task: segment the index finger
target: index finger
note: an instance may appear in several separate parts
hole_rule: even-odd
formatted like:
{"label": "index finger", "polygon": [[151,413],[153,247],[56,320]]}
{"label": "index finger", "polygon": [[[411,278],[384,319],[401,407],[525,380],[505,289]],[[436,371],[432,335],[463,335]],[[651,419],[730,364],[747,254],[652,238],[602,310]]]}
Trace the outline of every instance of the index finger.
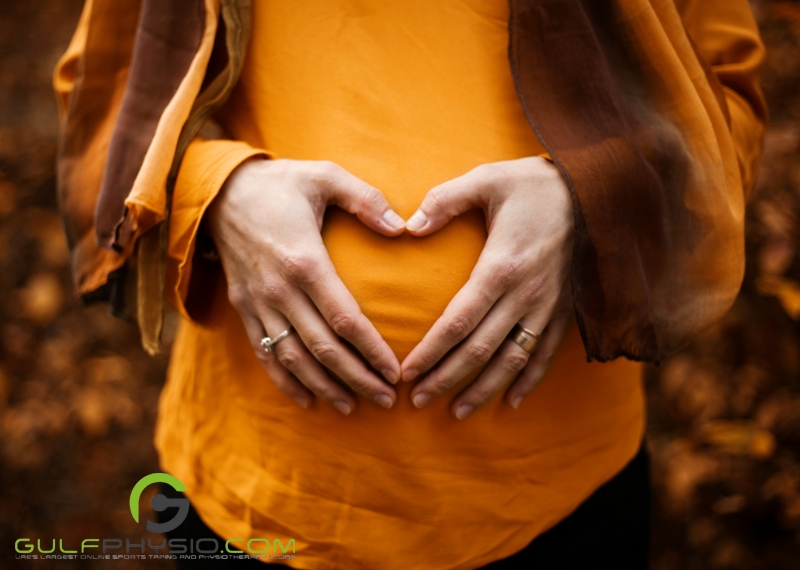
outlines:
{"label": "index finger", "polygon": [[444,355],[473,331],[496,302],[507,287],[503,284],[505,279],[489,269],[489,264],[480,260],[466,284],[461,288],[448,305],[441,317],[437,320],[418,345],[410,352],[401,365],[401,374],[404,381],[410,381],[433,367]]}
{"label": "index finger", "polygon": [[339,277],[330,259],[326,256],[320,262],[321,266],[315,279],[304,280],[300,284],[301,289],[306,293],[335,333],[352,344],[367,361],[388,381],[394,385],[400,377],[400,366],[395,354],[374,326],[362,312],[356,300]]}

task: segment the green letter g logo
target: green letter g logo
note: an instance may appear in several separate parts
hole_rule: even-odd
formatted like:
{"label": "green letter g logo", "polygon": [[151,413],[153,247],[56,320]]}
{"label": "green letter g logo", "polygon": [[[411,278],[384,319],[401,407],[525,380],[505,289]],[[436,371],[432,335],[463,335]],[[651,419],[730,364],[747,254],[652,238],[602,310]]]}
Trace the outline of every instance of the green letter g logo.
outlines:
{"label": "green letter g logo", "polygon": [[[179,508],[178,514],[172,519],[163,523],[158,523],[148,520],[146,527],[148,531],[165,533],[174,530],[183,522],[188,514],[189,506],[189,500],[184,498],[170,499],[162,494],[156,494],[151,501],[151,506],[155,511],[160,512],[171,507]],[[165,473],[154,473],[144,477],[138,481],[131,492],[130,501],[130,509],[134,520],[139,523],[139,499],[144,489],[151,484],[156,483],[168,484],[176,490],[182,492],[186,490],[184,485],[175,477]]]}

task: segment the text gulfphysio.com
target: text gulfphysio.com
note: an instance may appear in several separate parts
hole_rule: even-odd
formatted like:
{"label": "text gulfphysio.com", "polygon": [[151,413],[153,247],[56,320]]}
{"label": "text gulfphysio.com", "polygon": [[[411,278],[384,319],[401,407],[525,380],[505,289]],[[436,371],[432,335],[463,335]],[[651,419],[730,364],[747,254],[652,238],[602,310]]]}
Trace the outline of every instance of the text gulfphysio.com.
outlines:
{"label": "text gulfphysio.com", "polygon": [[[103,559],[107,560],[156,559],[226,560],[247,558],[266,559],[291,559],[295,557],[296,543],[294,538],[290,538],[284,543],[281,539],[251,538],[247,540],[243,551],[233,547],[232,543],[243,544],[245,538],[231,538],[223,542],[214,538],[184,539],[186,538],[165,538],[153,545],[150,539],[92,538],[83,539],[79,545],[65,545],[63,539],[40,539],[20,538],[15,541],[16,559],[83,560]],[[158,513],[168,508],[178,508],[178,513],[171,519],[163,523],[156,523],[147,519],[147,531],[165,533],[174,530],[185,520],[189,510],[189,501],[185,498],[170,499],[161,494],[156,494],[151,501],[151,506]],[[176,478],[164,473],[155,473],[142,478],[133,488],[130,498],[130,509],[134,520],[139,523],[139,499],[144,489],[150,484],[159,483],[170,485],[177,491],[184,492],[186,487]]]}

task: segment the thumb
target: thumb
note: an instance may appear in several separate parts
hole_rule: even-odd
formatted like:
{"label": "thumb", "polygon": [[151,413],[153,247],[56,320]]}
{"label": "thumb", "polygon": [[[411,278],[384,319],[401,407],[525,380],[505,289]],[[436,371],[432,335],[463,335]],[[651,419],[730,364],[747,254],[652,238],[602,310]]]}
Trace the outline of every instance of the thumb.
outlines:
{"label": "thumb", "polygon": [[475,207],[483,205],[484,198],[482,188],[473,177],[471,172],[432,188],[426,195],[418,209],[409,219],[406,223],[406,229],[415,236],[424,236],[436,231],[445,225],[453,218]]}
{"label": "thumb", "polygon": [[382,192],[341,168],[338,168],[329,185],[329,203],[333,203],[345,210],[357,216],[361,222],[374,231],[389,236],[397,236],[405,230],[405,222],[391,207]]}

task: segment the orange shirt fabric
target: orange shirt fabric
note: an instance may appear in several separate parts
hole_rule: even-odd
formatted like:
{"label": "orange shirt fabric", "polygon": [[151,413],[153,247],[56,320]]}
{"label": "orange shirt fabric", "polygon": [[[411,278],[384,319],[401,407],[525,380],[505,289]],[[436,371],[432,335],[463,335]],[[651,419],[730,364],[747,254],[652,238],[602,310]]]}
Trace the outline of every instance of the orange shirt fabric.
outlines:
{"label": "orange shirt fabric", "polygon": [[[407,219],[429,189],[480,164],[535,155],[544,152],[526,121],[516,93],[508,64],[508,4],[503,0],[385,2],[380,0],[259,0],[253,3],[253,33],[239,85],[217,118],[230,140],[197,139],[188,149],[176,184],[171,223],[167,296],[183,315],[159,409],[156,441],[163,469],[181,479],[200,516],[215,532],[240,547],[253,537],[296,541],[295,558],[274,560],[299,569],[402,569],[457,570],[473,568],[510,555],[565,517],[634,456],[642,440],[646,418],[640,364],[620,359],[610,363],[587,363],[577,326],[572,326],[541,385],[515,411],[502,402],[502,392],[464,421],[455,420],[447,408],[452,399],[479,370],[423,410],[412,407],[408,384],[400,383],[396,405],[388,411],[360,397],[356,410],[347,417],[320,401],[306,410],[277,390],[255,358],[237,313],[228,305],[222,272],[199,268],[194,244],[202,215],[232,170],[253,156],[333,161],[383,191],[391,206]],[[370,231],[351,215],[331,207],[321,232],[337,272],[401,361],[421,339],[468,277],[487,238],[485,221],[480,211],[467,212],[430,237],[384,237]],[[702,50],[728,50],[738,34],[752,34],[752,17],[741,8],[728,26],[695,40]],[[741,149],[751,144],[751,135],[742,137]]]}

